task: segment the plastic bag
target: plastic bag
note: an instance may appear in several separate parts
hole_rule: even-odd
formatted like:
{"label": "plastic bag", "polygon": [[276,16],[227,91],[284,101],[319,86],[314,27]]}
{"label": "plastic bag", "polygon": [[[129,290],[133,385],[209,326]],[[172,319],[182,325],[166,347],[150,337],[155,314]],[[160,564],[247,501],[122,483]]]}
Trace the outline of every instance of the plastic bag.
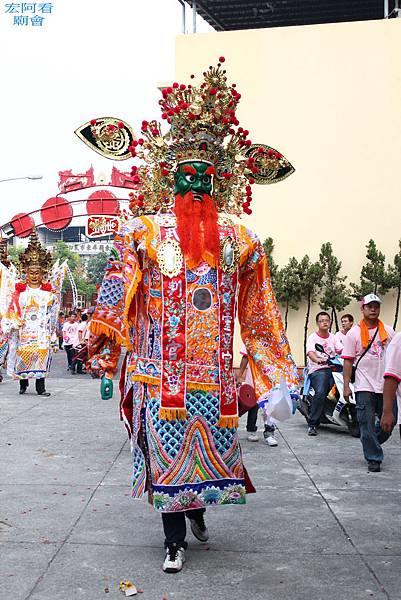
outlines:
{"label": "plastic bag", "polygon": [[286,384],[285,380],[281,378],[279,387],[271,391],[269,398],[264,410],[267,415],[276,421],[282,422],[290,418],[293,413],[293,402]]}

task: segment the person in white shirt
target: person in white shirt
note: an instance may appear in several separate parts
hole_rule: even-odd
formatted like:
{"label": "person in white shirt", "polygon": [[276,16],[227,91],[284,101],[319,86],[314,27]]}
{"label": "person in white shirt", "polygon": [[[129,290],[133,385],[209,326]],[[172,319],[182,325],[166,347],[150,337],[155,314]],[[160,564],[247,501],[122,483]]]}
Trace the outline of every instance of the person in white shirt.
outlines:
{"label": "person in white shirt", "polygon": [[75,372],[74,361],[74,343],[76,340],[78,325],[79,325],[76,320],[76,313],[70,313],[67,320],[64,324],[62,329],[64,348],[67,355],[68,368],[72,373]]}
{"label": "person in white shirt", "polygon": [[[393,338],[388,346],[385,359],[384,385],[383,392],[383,412],[381,420],[381,429],[390,434],[397,420],[401,437],[401,333],[399,332]],[[394,402],[395,398],[397,399],[398,411],[398,419],[394,414]]]}
{"label": "person in white shirt", "polygon": [[[254,388],[254,385],[248,359],[246,348],[244,344],[242,344],[241,353],[242,357],[239,369],[238,379],[241,383],[245,383]],[[257,404],[247,412],[247,437],[248,441],[254,442],[258,441],[257,428],[257,419],[259,408]],[[268,417],[264,411],[262,411],[262,415],[264,423],[264,429],[263,436],[267,445],[274,447],[278,445],[278,441],[275,437],[275,423]]]}
{"label": "person in white shirt", "polygon": [[344,344],[345,337],[350,329],[354,326],[354,317],[350,314],[344,314],[341,318],[341,328],[335,335],[335,337],[338,347],[343,348]]}
{"label": "person in white shirt", "polygon": [[[88,316],[85,312],[81,317],[81,321],[78,325],[77,331],[73,341],[74,354],[77,355],[80,350],[85,346],[86,342],[85,336],[86,336],[88,321]],[[76,369],[77,374],[83,374],[83,364],[82,360],[77,357],[74,362],[74,366]]]}

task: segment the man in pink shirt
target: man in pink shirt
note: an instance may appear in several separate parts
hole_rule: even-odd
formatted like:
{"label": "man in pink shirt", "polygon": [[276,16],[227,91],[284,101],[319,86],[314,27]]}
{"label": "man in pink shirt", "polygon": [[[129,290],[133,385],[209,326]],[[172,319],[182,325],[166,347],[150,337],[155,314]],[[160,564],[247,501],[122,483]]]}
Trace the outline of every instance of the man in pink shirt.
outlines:
{"label": "man in pink shirt", "polygon": [[341,318],[341,330],[336,333],[335,336],[336,342],[338,347],[343,348],[345,337],[349,331],[350,331],[354,324],[354,317],[350,314],[344,314]]}
{"label": "man in pink shirt", "polygon": [[381,429],[390,434],[396,422],[394,414],[394,399],[397,398],[398,412],[398,423],[401,437],[401,333],[397,333],[393,338],[388,346],[386,353],[385,365],[383,397],[383,412],[381,420]]}
{"label": "man in pink shirt", "polygon": [[361,433],[361,439],[364,455],[368,465],[368,470],[372,472],[380,472],[383,459],[383,451],[381,445],[382,432],[376,428],[376,417],[381,417],[383,406],[383,397],[384,369],[386,349],[394,335],[394,330],[389,326],[382,323],[379,318],[381,299],[374,294],[368,294],[363,298],[361,308],[363,317],[359,324],[352,328],[345,338],[342,357],[344,361],[344,398],[348,401],[352,394],[349,386],[354,363],[356,368],[354,389],[356,394],[357,415]]}
{"label": "man in pink shirt", "polygon": [[[307,365],[312,387],[315,393],[312,398],[308,421],[308,435],[313,436],[317,436],[317,431],[323,411],[326,398],[333,384],[331,368],[327,365],[328,357],[333,358],[341,352],[341,348],[336,341],[335,336],[330,332],[331,320],[328,312],[319,312],[316,317],[316,322],[319,330],[308,337],[306,349],[308,361]],[[320,352],[316,350],[316,344],[322,345],[325,353]]]}

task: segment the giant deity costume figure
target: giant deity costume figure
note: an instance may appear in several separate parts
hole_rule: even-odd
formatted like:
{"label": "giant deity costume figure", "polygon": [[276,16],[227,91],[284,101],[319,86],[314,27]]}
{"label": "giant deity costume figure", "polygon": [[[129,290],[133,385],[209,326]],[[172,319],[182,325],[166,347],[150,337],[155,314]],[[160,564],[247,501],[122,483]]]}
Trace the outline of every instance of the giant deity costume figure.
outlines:
{"label": "giant deity costume figure", "polygon": [[59,299],[48,279],[55,272],[51,270],[52,256],[39,242],[36,230],[33,230],[28,246],[19,258],[19,281],[14,281],[10,278],[2,284],[2,291],[9,289],[10,299],[7,310],[3,316],[2,323],[3,332],[8,336],[7,374],[20,382],[20,394],[25,393],[28,387],[30,378],[35,378],[36,393],[43,396],[51,396],[45,389],[45,379],[49,374],[52,357],[52,353],[58,346],[56,331],[56,326],[59,307]]}
{"label": "giant deity costume figure", "polygon": [[[247,349],[257,397],[262,405],[273,394],[296,390],[297,374],[272,288],[266,256],[258,238],[243,226],[234,224],[228,214],[250,213],[251,184],[283,179],[293,168],[283,156],[267,146],[252,145],[235,115],[240,96],[235,85],[228,85],[221,58],[218,66],[207,70],[199,87],[175,84],[161,93],[162,117],[170,127],[165,135],[156,121],[142,123],[142,137],[131,142],[131,154],[146,163],[133,169],[139,189],[132,197],[131,208],[135,217],[124,224],[117,236],[90,327],[97,338],[97,350],[91,359],[91,371],[104,377],[103,388],[107,388],[116,370],[121,347],[125,345],[127,351],[121,372],[121,414],[130,435],[133,460],[133,497],[140,498],[146,490],[155,509],[162,513],[166,547],[165,572],[176,572],[181,569],[185,554],[186,516],[196,537],[203,542],[209,538],[203,515],[205,508],[215,505],[244,504],[247,491],[254,491],[244,468],[238,435],[238,402],[233,367],[234,321],[238,313],[242,337]],[[94,139],[106,136],[100,131],[105,122],[93,120],[90,125]],[[122,127],[107,124],[107,132]]]}

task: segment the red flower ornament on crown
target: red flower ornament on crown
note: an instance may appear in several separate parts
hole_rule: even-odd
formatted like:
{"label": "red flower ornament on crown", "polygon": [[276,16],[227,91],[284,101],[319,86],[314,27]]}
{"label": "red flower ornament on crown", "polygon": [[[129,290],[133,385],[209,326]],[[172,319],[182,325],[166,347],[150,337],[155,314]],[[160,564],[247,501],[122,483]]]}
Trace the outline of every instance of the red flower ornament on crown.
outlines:
{"label": "red flower ornament on crown", "polygon": [[137,215],[169,210],[174,204],[174,171],[180,163],[191,161],[207,162],[214,171],[213,196],[218,211],[233,214],[252,214],[249,205],[252,199],[249,186],[258,183],[264,184],[282,180],[294,171],[289,162],[279,153],[268,146],[261,144],[252,145],[248,131],[239,125],[236,113],[241,96],[234,84],[227,84],[226,71],[221,67],[226,58],[221,57],[216,67],[211,66],[203,74],[203,79],[199,86],[175,83],[162,90],[161,108],[162,118],[171,128],[165,135],[157,121],[142,121],[141,138],[133,141],[130,147],[131,155],[145,163],[133,169],[141,192],[131,195],[130,209]]}

